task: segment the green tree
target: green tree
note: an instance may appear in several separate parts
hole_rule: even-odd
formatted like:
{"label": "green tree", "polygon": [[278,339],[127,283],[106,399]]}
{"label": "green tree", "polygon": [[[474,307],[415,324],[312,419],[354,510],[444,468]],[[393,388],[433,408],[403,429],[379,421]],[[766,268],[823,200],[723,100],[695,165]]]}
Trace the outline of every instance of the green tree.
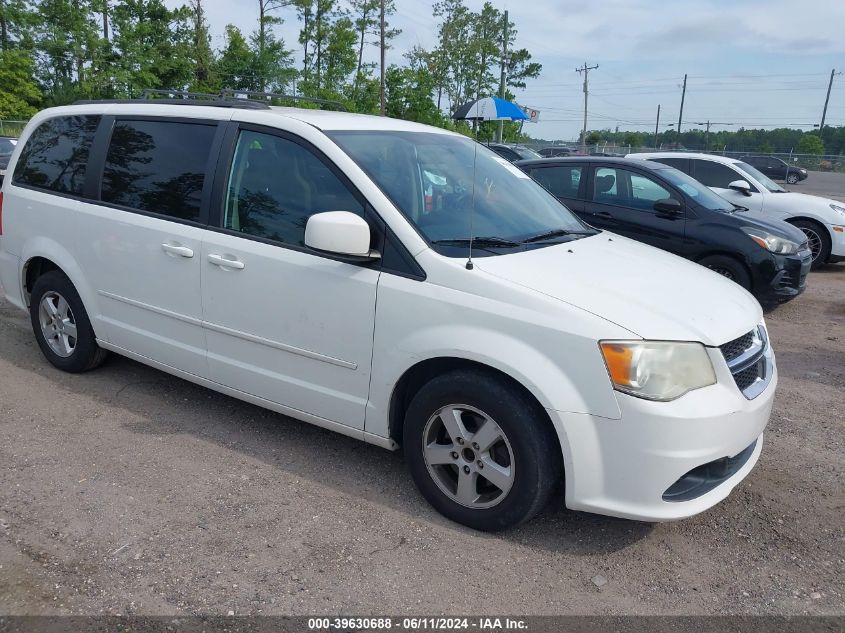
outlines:
{"label": "green tree", "polygon": [[0,0],[0,51],[5,51],[22,45],[27,48],[31,43],[31,30],[37,21],[35,11],[30,0]]}
{"label": "green tree", "polygon": [[210,36],[202,0],[190,0],[190,7],[192,15],[192,45],[193,77],[191,85],[192,90],[203,92],[212,91],[219,88],[213,84],[212,69],[214,62],[214,56],[210,43]]}
{"label": "green tree", "polygon": [[385,109],[388,116],[442,127],[445,123],[443,115],[432,99],[432,94],[435,88],[436,78],[426,67],[401,67],[393,65],[386,69],[385,78]]}
{"label": "green tree", "polygon": [[602,133],[594,130],[587,133],[586,142],[587,145],[593,145],[599,143],[602,139]]}
{"label": "green tree", "polygon": [[170,11],[161,0],[122,0],[113,8],[112,17],[114,36],[112,41],[115,57],[114,80],[119,93],[125,96],[135,96],[145,88],[174,89],[184,89],[194,81],[194,64],[191,53],[194,46],[190,9],[184,6]]}
{"label": "green tree", "polygon": [[0,119],[27,119],[35,113],[42,96],[37,84],[34,79],[34,64],[31,55],[25,50],[0,50]]}
{"label": "green tree", "polygon": [[214,64],[214,74],[220,87],[241,90],[255,90],[255,85],[253,71],[253,54],[246,40],[240,30],[233,25],[228,24],[225,31],[225,46],[219,58]]}
{"label": "green tree", "polygon": [[[350,0],[351,9],[358,38],[358,44],[357,63],[354,76],[353,92],[357,92],[361,83],[366,80],[368,68],[364,65],[363,58],[364,49],[368,37],[376,38],[371,43],[380,47],[380,10],[381,0]],[[396,13],[395,0],[385,0],[385,36],[386,48],[390,48],[389,42],[401,33],[400,29],[390,27],[388,19]]]}
{"label": "green tree", "polygon": [[802,136],[798,144],[798,153],[801,154],[820,155],[824,154],[825,147],[821,139],[816,133],[809,133]]}

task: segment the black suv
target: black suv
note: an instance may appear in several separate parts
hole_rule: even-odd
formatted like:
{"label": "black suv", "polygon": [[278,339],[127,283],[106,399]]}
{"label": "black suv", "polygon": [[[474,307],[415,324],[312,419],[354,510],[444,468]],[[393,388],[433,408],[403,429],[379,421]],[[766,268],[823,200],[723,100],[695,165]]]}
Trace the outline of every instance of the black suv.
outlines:
{"label": "black suv", "polygon": [[743,156],[740,160],[753,166],[771,179],[783,180],[790,184],[795,184],[808,178],[808,173],[806,169],[791,166],[781,159],[768,156]]}
{"label": "black suv", "polygon": [[574,157],[521,161],[516,164],[590,225],[611,231],[671,252],[706,266],[738,283],[751,292],[761,304],[771,306],[794,298],[803,292],[812,259],[806,238],[800,230],[785,222],[752,218],[744,214],[744,208],[736,206],[685,174],[669,166],[651,161],[622,158]]}

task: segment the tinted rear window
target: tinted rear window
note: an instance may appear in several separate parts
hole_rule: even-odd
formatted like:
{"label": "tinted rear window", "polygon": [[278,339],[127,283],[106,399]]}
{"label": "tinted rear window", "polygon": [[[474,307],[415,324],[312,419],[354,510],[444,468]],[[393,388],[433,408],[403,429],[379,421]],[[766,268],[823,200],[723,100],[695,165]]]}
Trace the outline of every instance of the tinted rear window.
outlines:
{"label": "tinted rear window", "polygon": [[197,221],[200,215],[201,197],[207,164],[216,126],[192,123],[164,121],[123,121],[115,123],[106,159],[102,182],[101,199],[105,202],[191,221]]}
{"label": "tinted rear window", "polygon": [[16,184],[32,186],[56,192],[81,196],[83,192],[88,156],[99,121],[101,117],[85,115],[52,118],[39,125],[26,142],[16,166],[13,181]]}

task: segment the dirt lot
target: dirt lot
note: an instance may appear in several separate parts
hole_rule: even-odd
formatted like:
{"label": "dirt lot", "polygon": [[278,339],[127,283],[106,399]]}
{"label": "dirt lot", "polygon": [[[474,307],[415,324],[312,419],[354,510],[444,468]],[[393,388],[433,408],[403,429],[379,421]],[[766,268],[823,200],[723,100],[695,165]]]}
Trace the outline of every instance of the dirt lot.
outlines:
{"label": "dirt lot", "polygon": [[[768,315],[781,373],[779,393],[759,465],[722,505],[688,521],[653,525],[566,511],[560,497],[535,521],[510,533],[478,535],[434,514],[413,487],[400,456],[286,418],[194,386],[117,356],[94,373],[73,377],[50,368],[34,343],[26,315],[0,302],[0,613],[7,614],[246,614],[432,614],[436,613],[585,614],[845,614],[845,459],[845,264],[814,273],[806,295]],[[600,589],[590,580],[598,574],[608,580]]]}

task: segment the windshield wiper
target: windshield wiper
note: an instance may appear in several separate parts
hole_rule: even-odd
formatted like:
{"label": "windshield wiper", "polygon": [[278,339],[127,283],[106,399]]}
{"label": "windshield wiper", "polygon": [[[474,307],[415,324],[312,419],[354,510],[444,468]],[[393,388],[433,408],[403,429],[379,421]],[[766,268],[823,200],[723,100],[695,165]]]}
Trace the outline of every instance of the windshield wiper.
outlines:
{"label": "windshield wiper", "polygon": [[487,237],[476,237],[471,240],[469,238],[461,239],[448,239],[434,240],[431,244],[450,246],[469,246],[471,241],[474,246],[485,247],[518,247],[523,243],[494,236]]}
{"label": "windshield wiper", "polygon": [[586,236],[595,234],[595,232],[580,231],[576,231],[564,229],[556,229],[547,231],[522,240],[522,244],[538,242],[549,240],[559,237],[574,235]]}

